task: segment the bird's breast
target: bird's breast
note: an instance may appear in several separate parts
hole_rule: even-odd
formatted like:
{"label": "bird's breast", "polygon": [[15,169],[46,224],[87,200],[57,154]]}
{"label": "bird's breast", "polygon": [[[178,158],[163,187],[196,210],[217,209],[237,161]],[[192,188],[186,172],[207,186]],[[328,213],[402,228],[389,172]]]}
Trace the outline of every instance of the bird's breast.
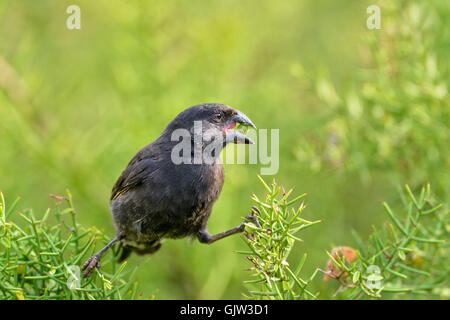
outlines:
{"label": "bird's breast", "polygon": [[145,179],[142,185],[127,192],[119,198],[111,201],[111,209],[116,226],[119,230],[127,234],[128,238],[140,241],[148,241],[163,238],[180,238],[196,234],[206,224],[214,204],[220,195],[224,181],[224,171],[221,163],[211,165],[177,165],[162,167],[158,174]]}
{"label": "bird's breast", "polygon": [[179,184],[180,188],[179,193],[181,196],[173,200],[179,203],[181,216],[179,218],[183,220],[183,224],[191,226],[191,232],[196,232],[206,223],[208,219],[214,204],[220,195],[224,181],[224,172],[222,163],[211,165],[203,165],[196,167],[198,165],[189,165],[192,167],[182,172],[190,172],[189,176],[180,177],[180,181],[184,181],[184,183]]}

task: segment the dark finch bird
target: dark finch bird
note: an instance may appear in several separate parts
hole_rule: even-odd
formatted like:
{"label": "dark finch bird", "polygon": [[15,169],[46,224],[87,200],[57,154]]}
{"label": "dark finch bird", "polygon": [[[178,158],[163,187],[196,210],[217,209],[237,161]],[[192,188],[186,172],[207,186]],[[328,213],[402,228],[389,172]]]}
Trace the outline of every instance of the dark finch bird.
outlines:
{"label": "dark finch bird", "polygon": [[[161,246],[161,241],[166,238],[196,237],[200,242],[209,244],[233,234],[244,231],[244,224],[215,235],[208,233],[207,224],[214,204],[220,194],[224,181],[224,168],[219,158],[220,152],[227,143],[253,143],[248,137],[236,129],[236,124],[256,128],[251,120],[241,112],[226,105],[211,103],[191,107],[183,111],[167,126],[158,139],[143,148],[134,156],[113,187],[110,204],[110,208],[117,231],[115,238],[105,247],[86,261],[82,267],[85,272],[83,277],[90,276],[95,268],[100,268],[100,260],[103,254],[117,242],[121,242],[122,252],[120,260],[124,260],[133,252],[140,254],[150,254],[156,252]],[[212,161],[197,161],[196,152],[208,152],[208,145]],[[185,148],[180,151],[180,134],[174,140],[172,135],[181,131],[188,142],[184,144]],[[180,163],[178,156],[189,160]],[[173,153],[174,148],[179,151]]]}

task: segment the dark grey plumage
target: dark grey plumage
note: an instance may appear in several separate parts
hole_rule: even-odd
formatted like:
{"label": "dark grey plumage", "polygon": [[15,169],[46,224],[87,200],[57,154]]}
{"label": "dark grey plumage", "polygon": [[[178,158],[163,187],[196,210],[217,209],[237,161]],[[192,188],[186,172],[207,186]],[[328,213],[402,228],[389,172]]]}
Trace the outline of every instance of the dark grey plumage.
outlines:
{"label": "dark grey plumage", "polygon": [[[244,224],[214,236],[207,232],[207,223],[213,207],[221,192],[224,181],[224,169],[219,157],[221,149],[229,142],[240,143],[252,143],[250,139],[237,130],[232,130],[237,123],[255,127],[249,118],[237,110],[222,104],[203,104],[191,107],[183,111],[167,126],[158,139],[143,148],[134,156],[113,187],[110,204],[111,213],[118,232],[116,238],[102,250],[87,261],[83,266],[86,271],[85,276],[89,276],[95,267],[100,268],[100,259],[104,252],[116,242],[120,241],[123,248],[121,259],[126,259],[130,253],[147,254],[155,252],[159,249],[164,238],[197,237],[201,242],[210,243],[235,233],[243,231]],[[204,135],[207,129],[214,137],[224,139],[215,154],[213,163],[194,164],[190,163],[175,164],[171,157],[173,149],[180,141],[172,141],[172,133],[177,129],[186,129],[191,135],[191,151],[193,156],[195,146],[194,135],[194,121],[201,121]],[[207,145],[208,141],[201,141],[202,151]]]}

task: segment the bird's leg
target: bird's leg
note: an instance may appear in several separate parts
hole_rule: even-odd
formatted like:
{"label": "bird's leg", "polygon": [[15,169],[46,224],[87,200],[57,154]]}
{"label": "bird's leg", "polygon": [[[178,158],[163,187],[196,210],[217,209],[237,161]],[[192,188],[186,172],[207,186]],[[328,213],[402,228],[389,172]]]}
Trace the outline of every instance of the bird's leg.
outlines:
{"label": "bird's leg", "polygon": [[[216,241],[237,233],[240,233],[245,231],[245,223],[242,223],[242,224],[236,227],[223,232],[219,233],[215,235],[211,235],[206,229],[206,227],[198,232],[197,237],[200,242],[210,244]],[[253,222],[256,226],[260,228],[261,227],[256,216],[252,214],[251,216],[248,216],[245,218]]]}
{"label": "bird's leg", "polygon": [[86,268],[86,272],[83,275],[83,277],[87,277],[91,276],[94,269],[96,268],[100,271],[100,260],[103,254],[109,249],[116,243],[126,237],[119,232],[114,238],[113,240],[108,243],[105,247],[91,257],[85,262],[81,268],[81,270],[85,270]]}
{"label": "bird's leg", "polygon": [[245,229],[245,225],[243,222],[242,224],[236,227],[226,231],[219,233],[215,235],[211,235],[206,229],[201,230],[197,235],[198,240],[202,243],[205,243],[210,244],[216,241],[224,238],[234,234],[243,232]]}

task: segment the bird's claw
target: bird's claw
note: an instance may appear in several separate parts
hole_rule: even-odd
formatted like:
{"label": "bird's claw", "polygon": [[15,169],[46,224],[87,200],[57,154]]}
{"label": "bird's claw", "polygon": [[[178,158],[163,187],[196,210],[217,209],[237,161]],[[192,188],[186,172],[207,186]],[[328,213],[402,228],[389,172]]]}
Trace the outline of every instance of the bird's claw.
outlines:
{"label": "bird's claw", "polygon": [[91,257],[85,262],[81,268],[81,269],[83,272],[86,268],[86,272],[83,274],[83,278],[90,277],[92,274],[95,268],[97,268],[99,271],[101,266],[100,263],[100,256],[96,254]]}
{"label": "bird's claw", "polygon": [[246,216],[245,218],[256,225],[259,228],[261,228],[261,226],[258,220],[257,216],[253,215],[249,216]]}
{"label": "bird's claw", "polygon": [[[255,212],[252,207],[252,212],[250,216],[247,216],[245,217],[248,221],[253,223],[256,227],[261,228],[261,226],[258,220],[258,218]],[[255,236],[255,234],[253,233],[245,232],[246,237],[250,240],[254,240]]]}

